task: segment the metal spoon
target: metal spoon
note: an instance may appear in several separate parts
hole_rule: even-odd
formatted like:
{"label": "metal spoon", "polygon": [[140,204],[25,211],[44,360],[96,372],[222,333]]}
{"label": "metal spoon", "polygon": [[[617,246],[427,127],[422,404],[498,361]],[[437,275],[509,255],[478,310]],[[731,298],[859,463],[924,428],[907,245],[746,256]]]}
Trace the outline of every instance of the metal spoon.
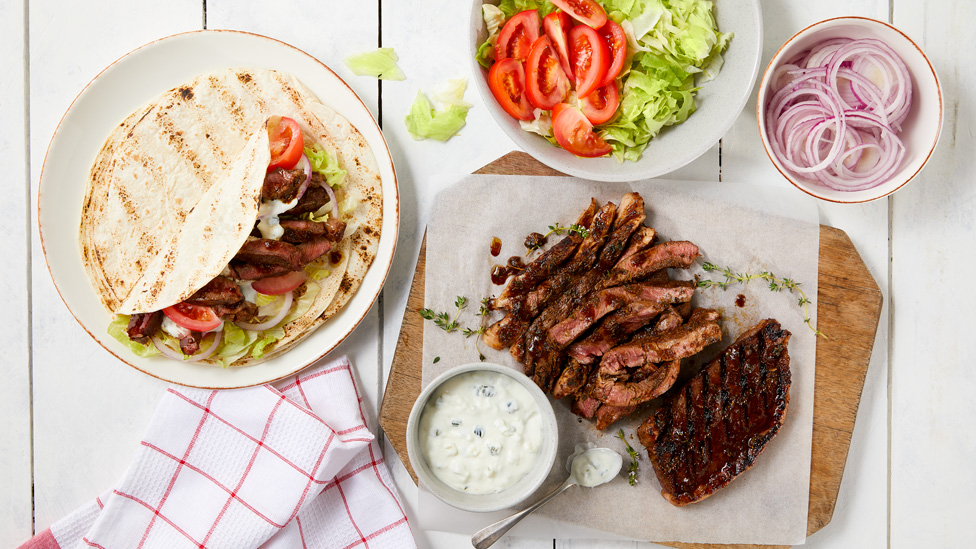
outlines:
{"label": "metal spoon", "polygon": [[[561,486],[527,508],[506,518],[492,524],[475,533],[471,541],[475,549],[487,549],[502,537],[521,520],[560,494],[575,486],[594,487],[608,482],[617,476],[622,466],[622,458],[616,451],[606,448],[596,448],[591,443],[577,445],[576,450],[567,461],[567,468],[571,475]],[[597,473],[597,478],[593,478],[590,473]]]}

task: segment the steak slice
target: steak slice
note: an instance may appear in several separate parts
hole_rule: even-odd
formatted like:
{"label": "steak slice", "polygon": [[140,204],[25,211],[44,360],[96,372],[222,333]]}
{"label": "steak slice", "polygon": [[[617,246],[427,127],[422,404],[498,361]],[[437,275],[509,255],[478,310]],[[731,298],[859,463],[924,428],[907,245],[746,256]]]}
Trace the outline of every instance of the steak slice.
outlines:
{"label": "steak slice", "polygon": [[141,344],[145,345],[149,343],[151,337],[157,333],[161,326],[163,315],[162,311],[157,311],[150,313],[138,313],[131,315],[127,327],[127,334],[130,339]]}
{"label": "steak slice", "polygon": [[232,306],[241,302],[244,298],[243,294],[237,284],[231,279],[221,276],[217,276],[190,297],[186,301],[193,304],[213,307],[218,306]]}
{"label": "steak slice", "polygon": [[[584,238],[574,231],[568,235],[527,265],[524,270],[514,277],[495,300],[494,307],[507,310],[513,309],[515,299],[533,288],[553,274],[559,266],[566,262],[578,248]],[[576,225],[589,228],[599,207],[595,199],[591,199],[590,205],[577,220]]]}
{"label": "steak slice", "polygon": [[690,281],[671,281],[664,283],[646,284],[638,283],[605,289],[590,293],[577,309],[572,312],[570,316],[558,323],[549,330],[549,335],[560,348],[564,348],[603,317],[626,304],[641,301],[653,302],[663,305],[690,301],[695,291],[695,284]]}
{"label": "steak slice", "polygon": [[305,182],[305,173],[302,169],[286,170],[282,168],[278,168],[267,173],[263,183],[261,197],[264,200],[278,200],[286,203],[294,201],[302,184]]}
{"label": "steak slice", "polygon": [[699,255],[698,246],[688,241],[669,241],[646,249],[634,254],[615,265],[603,282],[601,287],[611,287],[637,280],[665,268],[688,268]]}
{"label": "steak slice", "polygon": [[589,375],[592,365],[582,363],[572,358],[569,358],[566,366],[554,384],[552,394],[554,398],[559,399],[575,394],[584,386]]}
{"label": "steak slice", "polygon": [[300,263],[299,268],[314,261],[331,250],[332,246],[332,242],[326,237],[316,237],[307,242],[295,245],[300,255]]}
{"label": "steak slice", "polygon": [[317,222],[309,220],[280,219],[279,223],[283,231],[281,238],[282,241],[294,244],[298,244],[306,242],[314,238],[326,235],[326,224],[323,222]]}
{"label": "steak slice", "polygon": [[596,427],[599,431],[605,429],[618,420],[631,414],[637,409],[638,405],[628,406],[613,406],[605,404],[596,409],[595,416],[596,421]]}
{"label": "steak slice", "polygon": [[308,213],[315,212],[330,201],[328,193],[324,188],[314,183],[316,172],[313,172],[313,181],[305,192],[299,199],[297,204],[281,215],[287,216],[296,216]]}
{"label": "steak slice", "polygon": [[666,398],[662,406],[638,428],[639,439],[646,448],[661,486],[663,497],[677,507],[698,502],[714,493],[751,467],[783,423],[788,406],[791,377],[789,365],[788,343],[791,334],[774,319],[766,319],[747,331],[678,390]]}
{"label": "steak slice", "polygon": [[289,270],[298,270],[302,265],[300,259],[301,255],[294,245],[276,240],[260,238],[262,239],[250,239],[245,242],[235,256],[234,261],[242,263],[253,263],[267,265],[276,265],[289,267]]}
{"label": "steak slice", "polygon": [[637,372],[632,381],[621,381],[599,373],[595,377],[595,381],[587,386],[590,396],[610,406],[634,406],[646,402],[663,394],[674,385],[680,372],[680,358],[663,363],[647,365]]}
{"label": "steak slice", "polygon": [[720,341],[722,337],[721,329],[718,324],[719,314],[712,309],[695,309],[687,323],[667,332],[659,334],[655,331],[613,348],[605,353],[600,364],[600,371],[603,375],[614,376],[622,374],[625,368],[637,368],[649,363],[663,362],[682,358],[696,354],[712,343]]}

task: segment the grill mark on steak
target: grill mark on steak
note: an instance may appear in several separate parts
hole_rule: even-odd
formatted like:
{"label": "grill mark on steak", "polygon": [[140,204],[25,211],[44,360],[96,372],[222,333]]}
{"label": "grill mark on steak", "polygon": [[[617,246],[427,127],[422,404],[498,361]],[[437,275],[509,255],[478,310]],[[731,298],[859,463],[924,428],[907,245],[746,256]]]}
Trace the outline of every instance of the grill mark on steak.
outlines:
{"label": "grill mark on steak", "polygon": [[772,319],[767,319],[747,331],[717,357],[707,364],[677,392],[666,398],[663,405],[638,428],[639,439],[646,448],[662,488],[662,494],[671,504],[682,506],[699,501],[713,494],[751,466],[783,424],[789,401],[790,374],[788,344],[791,334]]}
{"label": "grill mark on steak", "polygon": [[696,309],[687,323],[663,334],[651,333],[636,338],[630,342],[613,348],[605,353],[600,364],[600,372],[609,376],[617,376],[627,368],[640,367],[648,363],[663,362],[690,356],[699,352],[709,345],[722,339],[721,329],[717,322],[719,317],[716,311],[709,309]]}

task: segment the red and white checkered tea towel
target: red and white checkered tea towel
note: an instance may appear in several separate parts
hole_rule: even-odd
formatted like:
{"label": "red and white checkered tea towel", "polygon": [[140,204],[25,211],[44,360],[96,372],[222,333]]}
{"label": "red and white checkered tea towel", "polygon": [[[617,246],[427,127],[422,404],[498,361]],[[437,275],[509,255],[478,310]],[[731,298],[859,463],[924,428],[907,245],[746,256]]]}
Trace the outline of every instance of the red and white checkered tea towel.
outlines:
{"label": "red and white checkered tea towel", "polygon": [[155,412],[135,459],[116,489],[62,519],[24,544],[21,549],[63,549],[79,547],[120,548],[382,548],[411,548],[416,546],[378,445],[370,433],[348,359],[344,357],[276,384],[237,390],[205,390],[171,387]]}

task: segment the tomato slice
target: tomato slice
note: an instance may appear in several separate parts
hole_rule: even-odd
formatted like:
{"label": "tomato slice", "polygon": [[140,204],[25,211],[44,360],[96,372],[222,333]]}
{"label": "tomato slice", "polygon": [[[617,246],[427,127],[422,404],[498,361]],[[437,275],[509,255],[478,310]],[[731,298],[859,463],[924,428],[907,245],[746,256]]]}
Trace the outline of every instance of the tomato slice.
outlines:
{"label": "tomato slice", "polygon": [[535,42],[526,62],[526,97],[532,105],[543,110],[549,110],[566,99],[570,89],[570,83],[559,63],[558,57],[548,36],[542,36]]}
{"label": "tomato slice", "polygon": [[211,307],[181,302],[173,306],[169,307],[163,309],[163,313],[172,321],[182,327],[191,331],[208,332],[213,330],[220,326],[222,321]]}
{"label": "tomato slice", "polygon": [[511,17],[502,28],[497,39],[494,53],[496,62],[508,58],[512,58],[522,61],[526,60],[533,44],[539,36],[540,19],[537,10],[525,10]]}
{"label": "tomato slice", "polygon": [[303,155],[304,140],[300,127],[296,121],[287,117],[275,117],[270,118],[268,125],[269,138],[270,142],[271,161],[267,169],[268,173],[276,168],[293,169]]}
{"label": "tomato slice", "polygon": [[602,27],[607,22],[607,16],[605,10],[594,0],[551,0],[553,4],[579,21],[595,29]]}
{"label": "tomato slice", "polygon": [[578,156],[585,157],[598,157],[608,155],[613,149],[599,136],[593,132],[593,127],[580,110],[567,104],[559,104],[553,111],[553,131],[556,141],[566,150]]}
{"label": "tomato slice", "polygon": [[581,107],[584,115],[591,124],[596,125],[602,124],[613,118],[619,103],[619,94],[616,83],[612,81],[611,82],[599,88],[581,101]]}
{"label": "tomato slice", "polygon": [[627,51],[627,40],[625,32],[620,25],[611,20],[607,20],[606,24],[597,31],[600,36],[604,39],[608,46],[611,60],[601,86],[605,86],[612,81],[620,74],[625,62]]}
{"label": "tomato slice", "polygon": [[307,274],[302,270],[290,272],[280,276],[264,278],[257,280],[252,283],[252,288],[259,293],[267,295],[281,295],[292,291],[300,286],[307,280]]}
{"label": "tomato slice", "polygon": [[577,93],[579,98],[583,99],[600,86],[603,81],[610,63],[609,47],[595,30],[585,25],[577,25],[570,30],[568,36],[569,41],[570,61],[574,72]]}
{"label": "tomato slice", "polygon": [[507,113],[517,119],[524,120],[534,120],[534,109],[527,99],[525,93],[525,75],[522,63],[512,58],[506,58],[495,62],[489,71],[488,79],[489,87],[497,101]]}
{"label": "tomato slice", "polygon": [[569,30],[573,25],[572,20],[566,12],[558,11],[545,16],[542,21],[542,25],[544,32],[550,39],[553,47],[558,54],[560,65],[567,77],[571,80],[574,78],[569,60],[568,40],[567,35]]}

